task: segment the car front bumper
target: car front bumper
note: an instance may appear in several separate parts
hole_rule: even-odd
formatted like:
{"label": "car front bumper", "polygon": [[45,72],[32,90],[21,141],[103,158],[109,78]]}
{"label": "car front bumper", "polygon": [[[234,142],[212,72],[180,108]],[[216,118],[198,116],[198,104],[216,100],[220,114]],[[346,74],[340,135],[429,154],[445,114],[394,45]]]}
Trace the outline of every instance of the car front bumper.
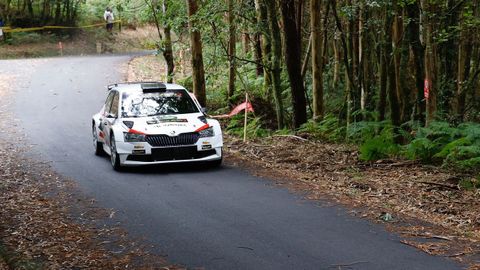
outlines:
{"label": "car front bumper", "polygon": [[200,138],[196,144],[192,145],[185,145],[166,147],[152,147],[149,143],[143,142],[132,143],[120,141],[116,142],[117,151],[122,166],[136,166],[173,163],[190,162],[200,162],[213,161],[222,159],[222,153],[223,139],[216,137],[212,137],[210,138]]}

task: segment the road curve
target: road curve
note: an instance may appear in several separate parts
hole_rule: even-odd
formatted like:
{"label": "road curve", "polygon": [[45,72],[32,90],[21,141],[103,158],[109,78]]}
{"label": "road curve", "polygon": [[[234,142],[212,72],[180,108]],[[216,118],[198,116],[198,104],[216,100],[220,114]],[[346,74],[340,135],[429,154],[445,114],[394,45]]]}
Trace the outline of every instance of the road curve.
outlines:
{"label": "road curve", "polygon": [[[460,265],[443,258],[431,256],[400,243],[398,236],[387,232],[383,227],[349,215],[345,209],[327,206],[320,203],[303,200],[301,196],[289,193],[286,189],[271,185],[271,181],[254,177],[239,169],[226,166],[211,170],[183,165],[172,168],[164,167],[135,170],[119,173],[113,171],[107,158],[94,156],[90,131],[91,115],[98,111],[105,98],[105,85],[122,80],[120,68],[129,60],[130,56],[92,56],[28,60],[0,61],[0,73],[14,73],[22,83],[16,89],[12,108],[29,141],[33,146],[30,154],[45,161],[51,161],[55,170],[77,182],[82,194],[95,198],[100,206],[114,209],[121,224],[131,235],[145,237],[147,243],[155,246],[154,250],[159,254],[168,255],[169,262],[183,264],[190,268],[201,267],[208,269],[339,269],[336,265],[354,263],[345,269],[436,269],[462,269]],[[25,66],[31,67],[26,72]]]}

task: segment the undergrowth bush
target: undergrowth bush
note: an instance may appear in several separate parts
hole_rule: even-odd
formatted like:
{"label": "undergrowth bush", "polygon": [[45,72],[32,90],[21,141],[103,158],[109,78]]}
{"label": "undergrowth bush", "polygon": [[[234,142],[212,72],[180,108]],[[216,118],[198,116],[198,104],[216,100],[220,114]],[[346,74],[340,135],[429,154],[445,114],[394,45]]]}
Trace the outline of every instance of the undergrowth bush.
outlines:
{"label": "undergrowth bush", "polygon": [[407,128],[403,127],[401,132],[402,136],[405,140],[406,144],[402,146],[398,145],[393,142],[393,127],[387,122],[360,122],[351,125],[347,133],[347,138],[349,141],[360,145],[360,159],[367,161],[376,160],[398,155],[413,160],[417,160],[427,164],[440,164],[444,167],[458,171],[467,172],[480,172],[480,125],[473,123],[466,123],[456,127],[444,122],[435,122],[430,124],[429,127],[421,127],[413,128],[411,133],[407,132]]}
{"label": "undergrowth bush", "polygon": [[393,126],[387,121],[379,122],[362,121],[360,122],[352,123],[349,127],[346,133],[346,140],[351,143],[360,144],[364,143],[372,139],[381,134],[381,136],[388,136],[392,137]]}
{"label": "undergrowth bush", "polygon": [[330,114],[325,116],[321,122],[310,121],[301,126],[298,132],[303,133],[309,133],[312,137],[333,142],[340,142],[344,140],[345,134],[345,127],[340,125],[338,118]]}
{"label": "undergrowth bush", "polygon": [[[255,117],[249,114],[247,120],[247,138],[251,138],[266,137],[270,135],[270,131],[266,129],[262,128],[262,119],[259,117]],[[226,129],[227,133],[238,136],[243,137],[244,131],[244,114],[239,114],[233,117],[232,117]]]}
{"label": "undergrowth bush", "polygon": [[360,153],[359,157],[361,160],[368,161],[383,159],[398,154],[401,147],[395,143],[393,139],[393,128],[390,124],[384,123],[380,125],[367,125],[366,132],[360,132],[361,136],[357,140],[363,140],[360,147]]}

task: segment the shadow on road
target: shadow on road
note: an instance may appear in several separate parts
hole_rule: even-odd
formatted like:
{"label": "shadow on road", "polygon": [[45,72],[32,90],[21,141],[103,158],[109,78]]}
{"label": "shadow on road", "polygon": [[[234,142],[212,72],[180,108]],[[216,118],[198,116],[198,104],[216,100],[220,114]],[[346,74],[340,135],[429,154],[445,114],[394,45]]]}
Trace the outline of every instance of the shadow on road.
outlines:
{"label": "shadow on road", "polygon": [[[173,163],[167,164],[149,165],[130,167],[123,167],[119,173],[144,174],[160,174],[183,173],[200,173],[204,172],[207,173],[218,172],[227,168],[224,166],[215,166],[206,162],[186,162],[182,163]],[[110,163],[110,157],[105,155],[105,160]]]}

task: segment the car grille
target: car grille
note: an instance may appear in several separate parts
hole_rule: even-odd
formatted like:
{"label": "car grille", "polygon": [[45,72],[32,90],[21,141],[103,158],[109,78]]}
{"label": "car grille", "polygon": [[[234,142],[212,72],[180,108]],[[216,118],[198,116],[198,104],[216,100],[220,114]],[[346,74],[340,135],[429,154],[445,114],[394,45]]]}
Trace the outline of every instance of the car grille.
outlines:
{"label": "car grille", "polygon": [[177,146],[190,145],[194,144],[198,141],[199,137],[199,134],[195,132],[191,132],[193,133],[184,133],[177,135],[179,136],[158,135],[147,135],[146,137],[146,141],[151,145],[155,147],[166,147]]}
{"label": "car grille", "polygon": [[181,160],[185,160],[198,159],[210,156],[216,154],[215,149],[204,151],[197,151],[197,146],[192,146],[188,147],[182,147],[160,148],[152,148],[152,155],[129,155],[126,159],[132,161],[151,162],[158,161]]}

